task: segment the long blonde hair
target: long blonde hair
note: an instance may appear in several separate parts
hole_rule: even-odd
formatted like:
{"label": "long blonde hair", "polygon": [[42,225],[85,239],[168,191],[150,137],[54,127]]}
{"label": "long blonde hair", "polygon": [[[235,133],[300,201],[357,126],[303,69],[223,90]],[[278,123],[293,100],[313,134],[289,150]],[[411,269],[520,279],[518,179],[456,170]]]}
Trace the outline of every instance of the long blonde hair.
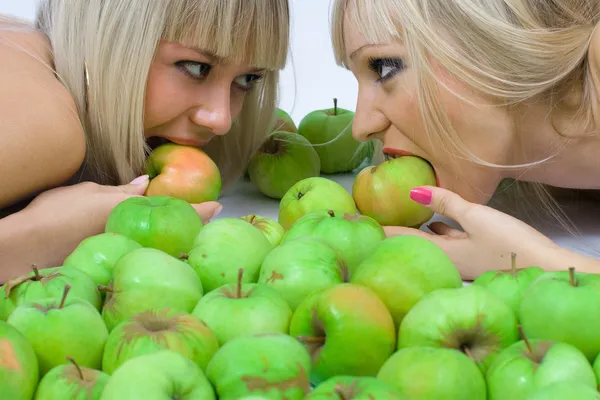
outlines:
{"label": "long blonde hair", "polygon": [[[387,43],[402,41],[407,50],[411,67],[416,75],[418,90],[418,102],[426,132],[433,142],[444,144],[440,149],[451,149],[458,155],[481,165],[500,168],[522,168],[543,163],[553,156],[523,165],[499,165],[488,162],[470,151],[468,144],[462,142],[443,111],[437,92],[442,82],[437,80],[429,59],[434,59],[452,75],[475,91],[491,99],[491,105],[513,107],[529,101],[546,102],[552,108],[567,111],[574,122],[574,130],[557,133],[564,138],[563,144],[573,137],[598,134],[598,127],[594,122],[592,95],[593,87],[588,60],[590,41],[600,18],[600,2],[596,0],[479,0],[377,0],[335,0],[332,12],[332,40],[337,63],[343,67],[347,56],[344,38],[344,21],[349,20],[370,43]],[[572,93],[579,97],[578,105],[570,108],[564,102]],[[547,191],[539,185],[532,189],[542,197]],[[560,212],[555,206],[551,214],[560,219]],[[553,208],[552,203],[543,198],[544,206]]]}
{"label": "long blonde hair", "polygon": [[[239,118],[234,120],[230,132],[213,140],[205,150],[219,166],[225,186],[241,176],[248,160],[264,139],[272,122],[276,103],[279,72],[285,65],[287,57],[290,19],[288,0],[75,0],[43,0],[39,5],[35,26],[49,38],[57,76],[73,95],[87,138],[86,168],[90,168],[96,181],[108,184],[125,183],[141,173],[148,150],[143,133],[145,94],[147,75],[159,41],[166,40],[204,49],[227,60],[244,61],[255,67],[269,69],[264,79],[247,95]],[[86,84],[86,66],[89,89]]]}

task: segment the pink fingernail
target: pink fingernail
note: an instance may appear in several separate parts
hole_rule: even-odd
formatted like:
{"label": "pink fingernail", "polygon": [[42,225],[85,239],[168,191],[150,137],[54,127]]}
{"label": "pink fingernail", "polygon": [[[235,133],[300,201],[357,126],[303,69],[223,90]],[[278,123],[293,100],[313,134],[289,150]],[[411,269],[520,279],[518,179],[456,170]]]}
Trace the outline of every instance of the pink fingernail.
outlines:
{"label": "pink fingernail", "polygon": [[415,188],[411,190],[410,194],[410,198],[414,201],[423,205],[430,205],[431,203],[432,197],[432,193],[430,190],[423,188]]}
{"label": "pink fingernail", "polygon": [[140,176],[131,181],[130,184],[134,184],[133,185],[142,183],[149,179],[149,175],[143,175],[141,176]]}

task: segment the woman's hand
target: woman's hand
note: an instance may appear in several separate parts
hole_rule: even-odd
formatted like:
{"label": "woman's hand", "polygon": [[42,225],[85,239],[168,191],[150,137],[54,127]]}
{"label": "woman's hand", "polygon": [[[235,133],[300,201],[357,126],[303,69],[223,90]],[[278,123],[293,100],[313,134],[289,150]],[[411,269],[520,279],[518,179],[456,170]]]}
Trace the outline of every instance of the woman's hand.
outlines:
{"label": "woman's hand", "polygon": [[523,222],[508,215],[487,206],[471,203],[452,192],[441,188],[425,186],[411,190],[411,198],[441,215],[452,219],[460,225],[464,231],[455,229],[442,222],[434,222],[428,225],[433,234],[416,229],[400,227],[384,227],[388,236],[403,235],[416,235],[426,238],[442,248],[456,264],[464,280],[472,280],[484,272],[490,270],[510,269],[511,252],[517,253],[517,264],[519,268],[536,265],[546,270],[566,270],[575,264],[566,264],[585,257],[571,254],[566,250],[561,248],[548,238]]}

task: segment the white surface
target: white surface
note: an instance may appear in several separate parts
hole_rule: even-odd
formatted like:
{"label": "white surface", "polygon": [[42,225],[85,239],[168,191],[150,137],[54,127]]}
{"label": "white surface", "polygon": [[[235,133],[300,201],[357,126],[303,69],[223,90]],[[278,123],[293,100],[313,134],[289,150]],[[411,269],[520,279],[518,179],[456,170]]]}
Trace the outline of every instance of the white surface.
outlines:
{"label": "white surface", "polygon": [[[577,252],[596,258],[600,258],[600,204],[588,203],[590,204],[579,204],[571,209],[569,215],[584,237],[573,237],[559,229],[541,231],[548,236],[558,244]],[[277,220],[279,204],[278,200],[271,199],[261,194],[246,178],[221,196],[220,202],[224,208],[222,212],[217,218],[230,217],[240,217],[250,214],[258,214]],[[323,175],[341,184],[351,193],[355,173],[328,175]],[[437,215],[431,220],[441,220],[453,224],[447,219]],[[421,228],[427,232],[426,227]]]}
{"label": "white surface", "polygon": [[[279,106],[289,112],[297,125],[305,115],[314,110],[332,107],[334,97],[338,98],[338,107],[354,110],[358,91],[356,80],[351,73],[335,64],[330,37],[329,22],[330,0],[290,0],[290,5],[292,18],[291,25],[291,47],[287,67],[281,72]],[[37,0],[0,0],[0,13],[12,15],[30,20],[34,19]]]}

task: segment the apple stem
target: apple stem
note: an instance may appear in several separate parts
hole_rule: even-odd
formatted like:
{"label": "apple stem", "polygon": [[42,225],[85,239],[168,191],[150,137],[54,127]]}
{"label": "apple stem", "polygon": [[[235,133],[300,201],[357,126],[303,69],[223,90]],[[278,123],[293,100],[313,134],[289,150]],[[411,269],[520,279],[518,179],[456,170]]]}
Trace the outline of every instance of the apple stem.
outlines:
{"label": "apple stem", "polygon": [[569,281],[571,286],[577,286],[577,281],[575,275],[575,267],[569,267]]}
{"label": "apple stem", "polygon": [[325,342],[325,337],[318,337],[302,336],[298,336],[297,339],[298,341],[309,344],[313,344],[313,343],[317,344],[321,344]]}
{"label": "apple stem", "polygon": [[189,255],[185,253],[180,253],[178,258],[181,260],[187,260],[189,259]]}
{"label": "apple stem", "polygon": [[475,362],[477,362],[476,361],[471,351],[468,347],[467,348],[466,346],[462,348],[463,352],[472,360]]}
{"label": "apple stem", "polygon": [[511,255],[511,270],[512,274],[516,277],[518,274],[516,263],[516,253],[512,252]]}
{"label": "apple stem", "polygon": [[257,215],[252,215],[249,222],[252,224],[255,222],[256,216]]}
{"label": "apple stem", "polygon": [[349,400],[346,396],[345,392],[341,384],[337,384],[334,390],[334,391],[339,397],[340,400]]}
{"label": "apple stem", "polygon": [[337,106],[338,100],[339,99],[335,98],[333,99],[334,103],[334,115],[337,115],[338,110],[337,112],[338,104]]}
{"label": "apple stem", "polygon": [[335,214],[333,210],[329,210],[328,212],[329,216],[334,217],[335,217]]}
{"label": "apple stem", "polygon": [[114,290],[111,288],[107,286],[103,285],[98,285],[97,289],[101,292],[105,292],[114,293]]}
{"label": "apple stem", "polygon": [[66,359],[72,363],[74,365],[78,372],[79,376],[82,381],[85,380],[81,369],[79,366],[72,357],[68,356],[66,356]]}
{"label": "apple stem", "polygon": [[33,264],[32,267],[33,271],[35,275],[34,281],[39,281],[41,280],[41,276],[39,272],[38,266],[35,264]]}
{"label": "apple stem", "polygon": [[61,300],[59,307],[59,309],[62,309],[64,307],[67,296],[71,288],[71,285],[67,284],[66,284],[64,288],[63,294]]}
{"label": "apple stem", "polygon": [[518,325],[518,330],[520,335],[524,342],[530,354],[533,354],[533,350],[532,346],[524,332],[521,324]]}
{"label": "apple stem", "polygon": [[242,282],[244,270],[243,268],[240,268],[238,271],[237,291],[236,295],[238,299],[241,298],[242,298]]}

